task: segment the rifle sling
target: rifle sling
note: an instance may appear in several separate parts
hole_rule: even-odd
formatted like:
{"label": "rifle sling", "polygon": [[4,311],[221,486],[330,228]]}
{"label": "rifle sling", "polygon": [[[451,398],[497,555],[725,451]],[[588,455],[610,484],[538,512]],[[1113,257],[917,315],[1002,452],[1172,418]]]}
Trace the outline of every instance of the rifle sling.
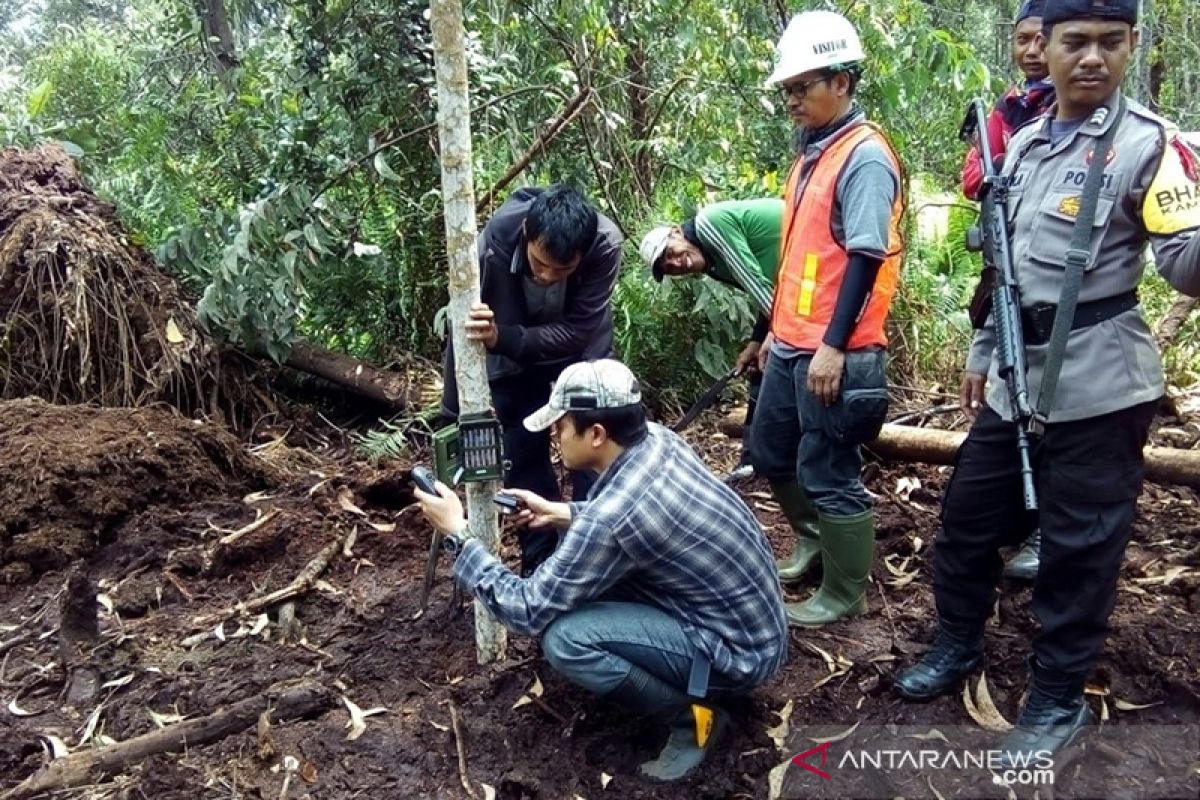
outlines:
{"label": "rifle sling", "polygon": [[1066,257],[1066,266],[1045,360],[1043,378],[1035,415],[1030,424],[1030,432],[1040,436],[1053,406],[1068,338],[1073,326],[1083,274],[1092,260],[1090,249],[1092,231],[1104,172],[1116,133],[1126,113],[1126,105],[1123,95],[1118,94],[1118,101],[1113,121],[1095,145],[1090,166],[1082,191],[1080,212],[1076,218]]}

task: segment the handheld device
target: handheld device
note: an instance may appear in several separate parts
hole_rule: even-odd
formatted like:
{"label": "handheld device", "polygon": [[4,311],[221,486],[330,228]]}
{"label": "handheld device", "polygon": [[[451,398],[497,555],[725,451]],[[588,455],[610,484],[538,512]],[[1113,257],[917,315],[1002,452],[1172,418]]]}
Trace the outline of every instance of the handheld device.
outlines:
{"label": "handheld device", "polygon": [[499,507],[501,514],[511,514],[516,512],[522,507],[523,503],[517,496],[501,491],[495,494],[493,500],[495,504]]}
{"label": "handheld device", "polygon": [[436,488],[436,479],[432,471],[427,467],[423,465],[416,465],[412,467],[410,474],[413,483],[425,493],[437,496],[438,492]]}

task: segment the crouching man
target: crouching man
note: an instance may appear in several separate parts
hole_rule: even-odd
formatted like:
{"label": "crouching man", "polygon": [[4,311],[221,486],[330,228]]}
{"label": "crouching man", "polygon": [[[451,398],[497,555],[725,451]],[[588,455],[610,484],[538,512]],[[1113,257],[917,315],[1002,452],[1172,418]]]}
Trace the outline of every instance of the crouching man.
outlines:
{"label": "crouching man", "polygon": [[550,430],[559,441],[564,467],[601,473],[585,502],[551,502],[529,491],[509,490],[522,500],[530,527],[564,531],[559,548],[527,578],[519,578],[477,541],[465,537],[466,523],[458,496],[439,483],[439,498],[417,491],[424,515],[447,536],[448,550],[458,551],[454,577],[513,633],[542,637],[542,649],[553,667],[567,679],[599,695],[665,722],[671,733],[659,757],[640,766],[643,777],[671,782],[687,776],[702,762],[729,719],[720,701],[749,692],[773,675],[786,659],[787,631],[773,554],[753,513],[733,491],[712,474],[684,441],[662,426],[647,422],[638,382],[625,365],[609,359],[569,365],[555,382],[548,404],[523,421],[529,430]]}

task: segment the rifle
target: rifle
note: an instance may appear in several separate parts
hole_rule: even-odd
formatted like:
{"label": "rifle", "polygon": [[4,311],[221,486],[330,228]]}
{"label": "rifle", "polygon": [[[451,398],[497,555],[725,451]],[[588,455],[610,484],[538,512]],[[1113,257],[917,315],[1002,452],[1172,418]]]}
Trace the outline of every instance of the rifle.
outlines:
{"label": "rifle", "polygon": [[982,252],[986,269],[994,270],[995,282],[991,292],[991,312],[997,340],[995,355],[999,374],[1005,383],[1016,429],[1024,505],[1028,511],[1037,511],[1038,502],[1032,469],[1030,433],[1039,431],[1040,425],[1030,401],[1024,339],[1021,324],[1020,292],[1010,246],[1007,203],[1010,178],[996,174],[987,127],[987,104],[977,97],[970,103],[960,131],[960,139],[970,142],[976,133],[984,178],[980,194],[981,210],[980,223],[967,233],[967,249]]}

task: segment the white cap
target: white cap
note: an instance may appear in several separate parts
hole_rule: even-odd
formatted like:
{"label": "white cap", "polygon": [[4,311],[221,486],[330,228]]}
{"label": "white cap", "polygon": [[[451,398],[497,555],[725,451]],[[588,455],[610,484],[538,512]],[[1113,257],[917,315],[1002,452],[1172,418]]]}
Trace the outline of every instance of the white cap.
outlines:
{"label": "white cap", "polygon": [[767,81],[769,87],[806,72],[864,60],[865,56],[859,37],[852,24],[842,15],[828,11],[811,11],[798,14],[791,19],[776,47],[773,71]]}
{"label": "white cap", "polygon": [[573,364],[564,369],[553,386],[548,403],[524,419],[524,425],[527,430],[536,432],[546,429],[569,412],[618,408],[638,405],[641,401],[640,385],[629,369],[622,363],[610,358]]}
{"label": "white cap", "polygon": [[650,269],[656,281],[662,282],[663,272],[662,266],[658,262],[666,248],[671,233],[673,229],[671,226],[660,226],[654,228],[643,237],[639,247],[639,253]]}

